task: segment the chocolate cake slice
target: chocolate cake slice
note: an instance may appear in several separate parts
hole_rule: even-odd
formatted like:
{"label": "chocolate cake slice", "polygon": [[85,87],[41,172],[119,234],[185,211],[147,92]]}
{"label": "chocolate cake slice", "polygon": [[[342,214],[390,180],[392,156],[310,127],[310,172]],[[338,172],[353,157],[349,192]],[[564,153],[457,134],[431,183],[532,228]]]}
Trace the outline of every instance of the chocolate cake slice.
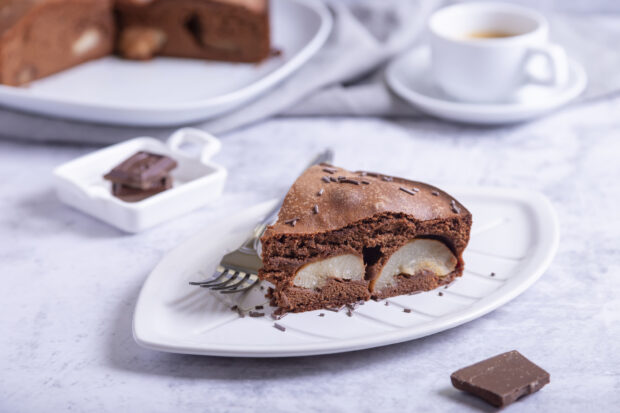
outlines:
{"label": "chocolate cake slice", "polygon": [[270,36],[268,0],[116,0],[116,8],[119,28],[117,53],[126,58],[133,59],[148,59],[156,55],[240,62],[258,62],[268,57],[270,53]]}
{"label": "chocolate cake slice", "polygon": [[462,274],[464,265],[462,254],[469,240],[472,217],[465,207],[448,194],[430,185],[375,173],[353,172],[327,165],[317,165],[306,170],[291,187],[284,200],[277,222],[270,226],[261,239],[263,266],[259,273],[260,278],[272,282],[276,287],[271,293],[272,301],[284,312],[298,312],[324,308],[337,307],[373,297],[377,299],[429,290],[448,283]]}
{"label": "chocolate cake slice", "polygon": [[15,86],[24,84],[74,66],[86,61],[98,58],[109,54],[113,51],[114,25],[111,0],[0,0],[0,83]]}

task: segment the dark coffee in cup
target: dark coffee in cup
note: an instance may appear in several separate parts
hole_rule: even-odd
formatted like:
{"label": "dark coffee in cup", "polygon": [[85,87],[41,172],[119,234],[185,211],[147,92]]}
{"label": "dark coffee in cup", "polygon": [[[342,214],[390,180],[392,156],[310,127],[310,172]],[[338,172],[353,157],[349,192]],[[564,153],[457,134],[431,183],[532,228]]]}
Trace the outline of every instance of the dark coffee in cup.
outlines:
{"label": "dark coffee in cup", "polygon": [[503,38],[515,36],[515,34],[509,32],[499,31],[475,31],[467,34],[465,38],[474,39],[484,39],[499,38]]}

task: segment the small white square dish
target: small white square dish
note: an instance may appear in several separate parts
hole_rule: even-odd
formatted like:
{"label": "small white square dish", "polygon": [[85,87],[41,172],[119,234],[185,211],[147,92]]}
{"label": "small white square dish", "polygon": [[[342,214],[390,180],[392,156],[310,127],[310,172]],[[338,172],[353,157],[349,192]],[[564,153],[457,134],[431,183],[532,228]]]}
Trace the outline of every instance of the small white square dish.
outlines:
{"label": "small white square dish", "polygon": [[[165,143],[151,137],[139,137],[102,149],[59,166],[53,171],[56,192],[62,202],[124,231],[134,233],[139,232],[203,206],[218,198],[222,193],[227,175],[227,169],[209,160],[221,149],[221,142],[211,135],[198,129],[184,128],[175,132]],[[169,189],[138,202],[130,203],[115,197],[111,191],[111,184],[102,177],[120,163],[139,151],[144,151],[169,156],[179,164],[171,173],[173,178],[173,187]],[[196,154],[183,150],[183,147],[191,145],[200,147]]]}

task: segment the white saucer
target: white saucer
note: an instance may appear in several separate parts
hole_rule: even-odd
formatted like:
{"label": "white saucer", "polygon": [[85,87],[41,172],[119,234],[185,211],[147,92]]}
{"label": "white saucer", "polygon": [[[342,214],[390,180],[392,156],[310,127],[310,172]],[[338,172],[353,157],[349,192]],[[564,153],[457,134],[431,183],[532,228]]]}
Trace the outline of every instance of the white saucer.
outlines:
{"label": "white saucer", "polygon": [[425,46],[408,52],[391,62],[386,71],[386,80],[391,89],[402,98],[421,110],[431,115],[458,122],[477,124],[498,124],[519,122],[533,119],[562,106],[573,100],[583,92],[587,83],[587,77],[584,70],[580,64],[573,60],[569,60],[569,78],[565,85],[557,88],[529,85],[522,87],[511,101],[494,104],[483,104],[460,102],[449,97],[434,84],[431,71],[430,48]]}
{"label": "white saucer", "polygon": [[[389,298],[389,303],[370,301],[356,309],[350,317],[345,312],[315,311],[288,315],[278,322],[286,331],[276,329],[269,315],[275,308],[269,307],[263,291],[256,288],[244,297],[232,297],[189,285],[188,281],[208,278],[224,253],[240,245],[256,223],[275,203],[271,202],[255,206],[239,214],[212,224],[167,254],[154,269],[145,282],[137,302],[133,323],[134,338],[140,346],[167,352],[236,357],[275,357],[302,356],[343,352],[381,346],[418,338],[449,329],[480,317],[507,303],[526,290],[544,273],[554,256],[559,242],[558,221],[552,206],[544,196],[534,191],[492,188],[449,188],[450,192],[466,205],[474,217],[471,239],[464,255],[466,266],[464,275],[456,280],[445,290]],[[265,318],[240,317],[230,309],[233,303],[246,310],[260,304],[264,306]],[[410,313],[404,313],[403,308],[413,309]]]}

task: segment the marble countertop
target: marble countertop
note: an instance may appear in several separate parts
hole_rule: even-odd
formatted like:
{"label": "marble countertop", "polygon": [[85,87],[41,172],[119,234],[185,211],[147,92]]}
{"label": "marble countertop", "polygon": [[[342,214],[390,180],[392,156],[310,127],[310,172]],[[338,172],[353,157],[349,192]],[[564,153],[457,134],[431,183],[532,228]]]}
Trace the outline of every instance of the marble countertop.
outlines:
{"label": "marble countertop", "polygon": [[[229,168],[230,175],[224,196],[213,205],[138,235],[127,235],[61,204],[53,194],[51,171],[57,165],[89,152],[94,148],[0,141],[0,261],[3,281],[0,294],[0,411],[160,412],[173,411],[229,412],[262,411],[277,412],[420,411],[437,412],[492,411],[487,405],[450,387],[449,374],[457,368],[501,352],[517,349],[552,373],[551,384],[535,395],[518,402],[505,411],[613,411],[620,399],[620,96],[578,105],[532,123],[510,127],[482,128],[442,123],[434,120],[397,120],[336,118],[276,119],[223,137],[223,150],[216,160]],[[437,184],[524,187],[538,190],[550,197],[560,217],[562,236],[559,252],[546,274],[524,294],[490,314],[458,328],[410,342],[346,354],[270,360],[221,358],[167,354],[143,349],[132,340],[131,323],[136,297],[146,276],[166,251],[218,218],[281,194],[298,173],[301,161],[327,145],[335,148],[337,165],[354,169],[376,170]]]}

